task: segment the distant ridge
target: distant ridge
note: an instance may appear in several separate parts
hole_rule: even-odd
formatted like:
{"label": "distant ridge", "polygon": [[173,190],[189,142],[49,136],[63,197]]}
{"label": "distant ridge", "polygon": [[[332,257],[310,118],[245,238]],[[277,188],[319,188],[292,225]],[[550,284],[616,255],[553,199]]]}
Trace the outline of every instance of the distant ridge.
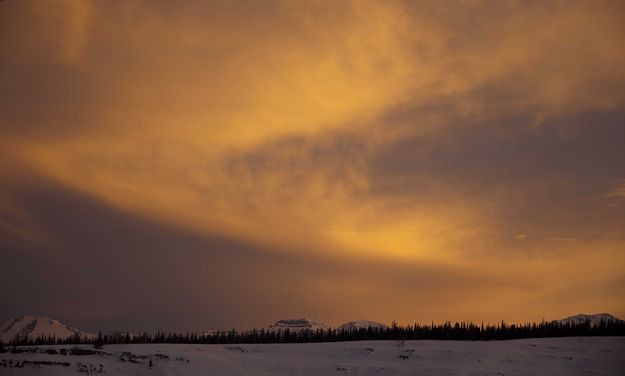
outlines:
{"label": "distant ridge", "polygon": [[283,332],[288,329],[291,332],[314,331],[321,330],[326,331],[330,329],[324,324],[303,318],[299,319],[285,319],[279,320],[269,326],[267,330],[273,332],[279,331]]}
{"label": "distant ridge", "polygon": [[[59,343],[56,341],[77,338],[76,343],[92,342],[97,336],[69,326],[45,316],[35,315],[27,315],[9,320],[0,326],[0,341],[6,344],[15,340],[24,344],[42,338],[44,343]],[[398,327],[400,335],[422,339],[512,339],[535,335],[536,329],[529,324],[518,326],[512,330],[505,325],[488,327],[486,331],[471,323],[453,326],[447,323],[445,327],[438,325],[433,327],[412,325]],[[332,336],[333,340],[340,338],[354,339],[361,329],[374,328],[374,333],[369,332],[369,337],[373,334],[384,334],[379,338],[388,339],[396,335],[395,330],[391,331],[387,325],[375,321],[361,320],[351,321],[338,326],[334,332],[323,323],[304,318],[279,320],[267,327],[266,333],[273,333],[263,340],[271,342],[280,341],[287,330],[293,334],[322,331],[324,336]],[[541,336],[548,335],[554,336],[573,335],[625,335],[625,321],[607,313],[578,314],[561,319],[538,323]],[[110,343],[128,343],[136,340],[140,342],[155,343],[166,340],[163,332],[156,335],[148,333],[116,332],[105,336]],[[193,336],[206,343],[229,343],[228,333],[212,330]],[[167,342],[182,343],[190,338],[181,334],[170,333],[167,338]],[[259,339],[257,332],[252,333],[242,331],[237,336],[249,336],[255,340]],[[584,328],[587,321],[593,329],[589,330]],[[600,323],[612,324],[604,327]]]}
{"label": "distant ridge", "polygon": [[77,335],[84,339],[91,339],[96,338],[94,334],[88,333],[68,326],[58,321],[45,316],[35,315],[27,315],[17,318],[11,319],[0,326],[0,342],[8,343],[17,337],[21,340],[27,339],[34,340],[40,337],[54,337],[58,339],[66,339]]}
{"label": "distant ridge", "polygon": [[582,323],[589,322],[592,327],[600,325],[601,322],[608,323],[616,323],[624,321],[610,314],[606,313],[599,313],[597,314],[579,314],[575,315],[562,319],[553,321],[564,325],[569,324],[577,325]]}
{"label": "distant ridge", "polygon": [[388,326],[382,323],[377,322],[373,321],[363,320],[358,320],[354,321],[351,321],[343,324],[337,327],[337,332],[346,331],[356,331],[362,329],[369,329],[369,328],[377,330],[384,330],[388,328]]}

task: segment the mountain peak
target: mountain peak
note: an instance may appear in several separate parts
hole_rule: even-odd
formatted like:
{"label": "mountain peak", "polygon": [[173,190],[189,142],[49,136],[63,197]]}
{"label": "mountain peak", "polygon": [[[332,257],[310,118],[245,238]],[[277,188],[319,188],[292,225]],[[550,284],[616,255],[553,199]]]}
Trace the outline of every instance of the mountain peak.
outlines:
{"label": "mountain peak", "polygon": [[283,331],[288,330],[292,332],[297,332],[309,330],[309,331],[324,330],[324,331],[329,329],[325,324],[317,322],[304,318],[297,319],[284,319],[276,321],[276,322],[268,327],[268,331]]}
{"label": "mountain peak", "polygon": [[610,314],[606,313],[599,313],[595,314],[578,314],[571,316],[558,320],[553,320],[563,325],[570,324],[581,324],[586,322],[590,322],[591,326],[598,326],[601,322],[608,323],[615,322],[619,322],[624,321]]}
{"label": "mountain peak", "polygon": [[25,315],[9,320],[0,326],[0,341],[7,343],[18,337],[24,339],[26,338],[33,339],[40,337],[55,337],[58,339],[65,339],[77,335],[81,337],[92,338],[96,335],[81,331],[66,325],[58,321],[42,315]]}

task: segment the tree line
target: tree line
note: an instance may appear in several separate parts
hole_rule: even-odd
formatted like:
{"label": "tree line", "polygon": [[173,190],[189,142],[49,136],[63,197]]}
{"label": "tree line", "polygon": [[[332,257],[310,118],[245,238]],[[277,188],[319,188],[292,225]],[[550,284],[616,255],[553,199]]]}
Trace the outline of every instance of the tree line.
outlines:
{"label": "tree line", "polygon": [[[210,333],[180,333],[164,332],[133,334],[127,333],[100,334],[91,338],[77,335],[67,338],[57,338],[53,336],[42,336],[35,338],[17,336],[6,345],[92,344],[99,347],[109,344],[142,344],[149,343],[208,344],[282,343],[301,343],[372,340],[393,340],[397,341],[416,340],[461,340],[472,341],[503,340],[550,337],[593,336],[625,336],[625,321],[601,322],[597,325],[593,325],[588,321],[580,323],[568,323],[550,322],[515,324],[510,325],[503,322],[496,324],[477,324],[469,322],[434,324],[427,325],[415,324],[402,326],[394,322],[389,328],[361,328],[350,330],[318,330],[292,331],[288,329],[278,331],[262,329],[239,331],[235,329]],[[0,349],[4,348],[0,341]]]}

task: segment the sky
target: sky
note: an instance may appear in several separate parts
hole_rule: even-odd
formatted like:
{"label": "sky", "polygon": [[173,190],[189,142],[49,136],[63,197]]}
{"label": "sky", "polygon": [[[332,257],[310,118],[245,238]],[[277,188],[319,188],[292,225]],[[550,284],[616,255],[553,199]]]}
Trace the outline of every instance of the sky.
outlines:
{"label": "sky", "polygon": [[194,330],[261,327],[283,318],[307,317],[334,326],[353,319],[429,323],[433,321],[518,322],[556,319],[579,313],[608,312],[625,318],[625,26],[623,1],[162,1],[4,0],[0,6],[0,321],[26,314],[44,314],[85,330]]}

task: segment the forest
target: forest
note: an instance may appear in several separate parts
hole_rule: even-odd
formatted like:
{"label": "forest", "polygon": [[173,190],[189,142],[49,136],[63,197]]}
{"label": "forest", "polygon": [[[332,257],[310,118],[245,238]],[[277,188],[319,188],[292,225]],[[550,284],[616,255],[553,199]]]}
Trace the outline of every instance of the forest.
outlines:
{"label": "forest", "polygon": [[592,325],[589,321],[577,324],[553,322],[548,322],[517,324],[509,324],[503,322],[496,324],[477,324],[470,322],[432,324],[428,325],[417,324],[401,326],[395,322],[389,327],[384,329],[372,328],[339,331],[335,329],[310,331],[305,329],[300,331],[255,329],[240,331],[235,329],[208,333],[178,333],[166,332],[144,333],[123,333],[103,334],[99,332],[97,336],[90,338],[76,336],[63,339],[52,337],[24,338],[16,337],[7,344],[0,343],[0,351],[9,351],[8,346],[68,344],[92,344],[97,348],[110,344],[176,343],[183,344],[234,344],[257,343],[298,343],[379,340],[403,341],[412,340],[454,340],[477,341],[522,339],[529,338],[594,336],[625,336],[625,322],[621,321],[601,322],[597,325]]}

